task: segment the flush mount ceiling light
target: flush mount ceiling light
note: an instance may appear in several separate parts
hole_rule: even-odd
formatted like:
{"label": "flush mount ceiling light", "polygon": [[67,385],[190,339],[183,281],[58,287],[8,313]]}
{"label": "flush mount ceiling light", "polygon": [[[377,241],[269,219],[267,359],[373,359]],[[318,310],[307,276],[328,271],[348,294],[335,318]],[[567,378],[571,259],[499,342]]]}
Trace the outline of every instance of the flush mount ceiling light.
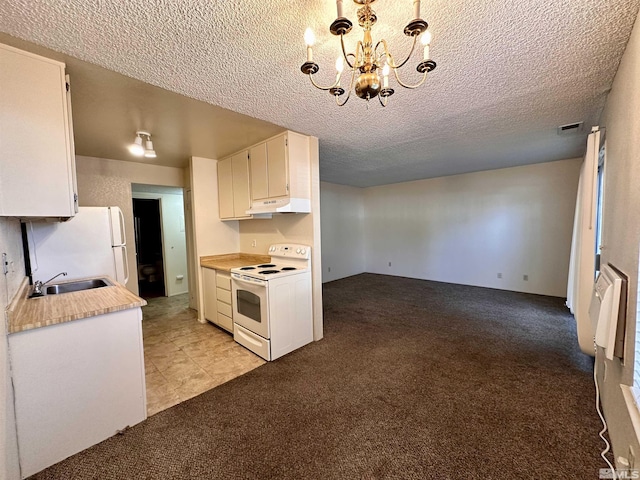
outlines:
{"label": "flush mount ceiling light", "polygon": [[[144,131],[136,131],[136,137],[133,143],[128,147],[131,154],[141,157],[143,156],[149,158],[156,158],[156,153],[154,149],[153,144],[151,140],[151,133]],[[141,137],[146,137],[145,145],[143,148],[143,138]]]}
{"label": "flush mount ceiling light", "polygon": [[[436,69],[436,64],[430,57],[429,48],[432,35],[427,31],[428,25],[426,21],[420,18],[420,0],[414,0],[414,19],[404,27],[404,34],[413,38],[413,44],[410,52],[403,61],[397,62],[389,51],[387,43],[383,38],[374,45],[371,34],[371,29],[378,19],[370,5],[376,0],[353,0],[357,5],[362,5],[357,11],[358,22],[364,31],[363,40],[358,42],[354,53],[347,53],[343,37],[352,30],[352,22],[343,16],[342,0],[337,0],[337,19],[330,25],[330,31],[333,35],[340,36],[342,51],[336,62],[336,80],[331,86],[324,87],[317,84],[312,76],[320,70],[318,64],[313,61],[312,47],[315,42],[315,38],[310,28],[305,33],[305,42],[307,46],[307,60],[301,67],[301,71],[309,76],[311,83],[317,88],[327,91],[334,96],[337,104],[341,106],[346,104],[353,89],[357,96],[368,101],[377,96],[382,106],[386,106],[388,99],[395,91],[389,87],[389,73],[393,71],[397,83],[404,88],[413,89],[422,85],[425,81],[428,73]],[[408,62],[416,47],[419,36],[424,47],[423,59],[416,67],[417,71],[422,74],[422,78],[416,85],[405,84],[399,77],[398,70]],[[340,85],[345,61],[351,73],[347,96],[342,102],[339,97],[346,92]]]}

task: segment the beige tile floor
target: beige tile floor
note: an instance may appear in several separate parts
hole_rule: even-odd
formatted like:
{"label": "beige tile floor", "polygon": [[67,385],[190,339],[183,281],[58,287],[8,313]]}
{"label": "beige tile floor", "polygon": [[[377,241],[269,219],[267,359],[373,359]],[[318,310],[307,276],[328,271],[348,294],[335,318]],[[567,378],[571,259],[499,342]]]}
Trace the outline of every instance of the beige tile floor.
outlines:
{"label": "beige tile floor", "polygon": [[188,294],[148,299],[148,305],[143,308],[143,331],[147,397],[147,414],[150,416],[213,388],[264,364],[265,361],[234,342],[232,335],[208,323],[202,324],[198,322],[196,312],[188,308]]}

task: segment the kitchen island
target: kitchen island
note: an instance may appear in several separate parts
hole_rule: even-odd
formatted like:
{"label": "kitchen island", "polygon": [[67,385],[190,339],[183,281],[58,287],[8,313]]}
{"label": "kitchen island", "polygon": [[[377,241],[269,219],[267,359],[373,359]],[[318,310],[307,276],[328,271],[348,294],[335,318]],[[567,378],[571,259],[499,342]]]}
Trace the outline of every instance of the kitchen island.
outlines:
{"label": "kitchen island", "polygon": [[141,324],[142,316],[141,307],[147,303],[114,281],[111,286],[28,299],[29,289],[26,279],[6,312],[12,380],[14,391],[21,471],[23,479],[146,419],[146,398],[144,361]]}

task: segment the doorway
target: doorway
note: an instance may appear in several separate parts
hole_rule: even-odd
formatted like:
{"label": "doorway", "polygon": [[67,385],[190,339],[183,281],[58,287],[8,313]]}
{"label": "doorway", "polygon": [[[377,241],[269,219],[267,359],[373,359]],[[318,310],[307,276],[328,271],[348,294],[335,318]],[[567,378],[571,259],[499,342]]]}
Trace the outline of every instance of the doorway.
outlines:
{"label": "doorway", "polygon": [[132,183],[132,191],[137,269],[139,280],[139,295],[147,299],[164,296],[171,297],[190,293],[187,254],[187,231],[185,221],[184,193],[182,188],[154,185]]}
{"label": "doorway", "polygon": [[166,295],[164,276],[164,264],[162,242],[161,206],[159,199],[149,199],[133,198],[133,204],[134,222],[139,293],[143,298],[152,298]]}

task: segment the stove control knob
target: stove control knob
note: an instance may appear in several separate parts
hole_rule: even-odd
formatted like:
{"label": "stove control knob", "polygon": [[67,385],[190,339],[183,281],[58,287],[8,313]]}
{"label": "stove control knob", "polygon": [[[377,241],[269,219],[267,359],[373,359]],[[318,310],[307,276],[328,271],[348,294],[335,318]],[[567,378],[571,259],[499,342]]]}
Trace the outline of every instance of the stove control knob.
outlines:
{"label": "stove control knob", "polygon": [[304,249],[301,249],[300,253],[304,255],[306,254],[306,249],[302,248]]}
{"label": "stove control knob", "polygon": [[299,247],[297,250],[296,248],[296,253],[299,254],[301,253],[301,249]]}

